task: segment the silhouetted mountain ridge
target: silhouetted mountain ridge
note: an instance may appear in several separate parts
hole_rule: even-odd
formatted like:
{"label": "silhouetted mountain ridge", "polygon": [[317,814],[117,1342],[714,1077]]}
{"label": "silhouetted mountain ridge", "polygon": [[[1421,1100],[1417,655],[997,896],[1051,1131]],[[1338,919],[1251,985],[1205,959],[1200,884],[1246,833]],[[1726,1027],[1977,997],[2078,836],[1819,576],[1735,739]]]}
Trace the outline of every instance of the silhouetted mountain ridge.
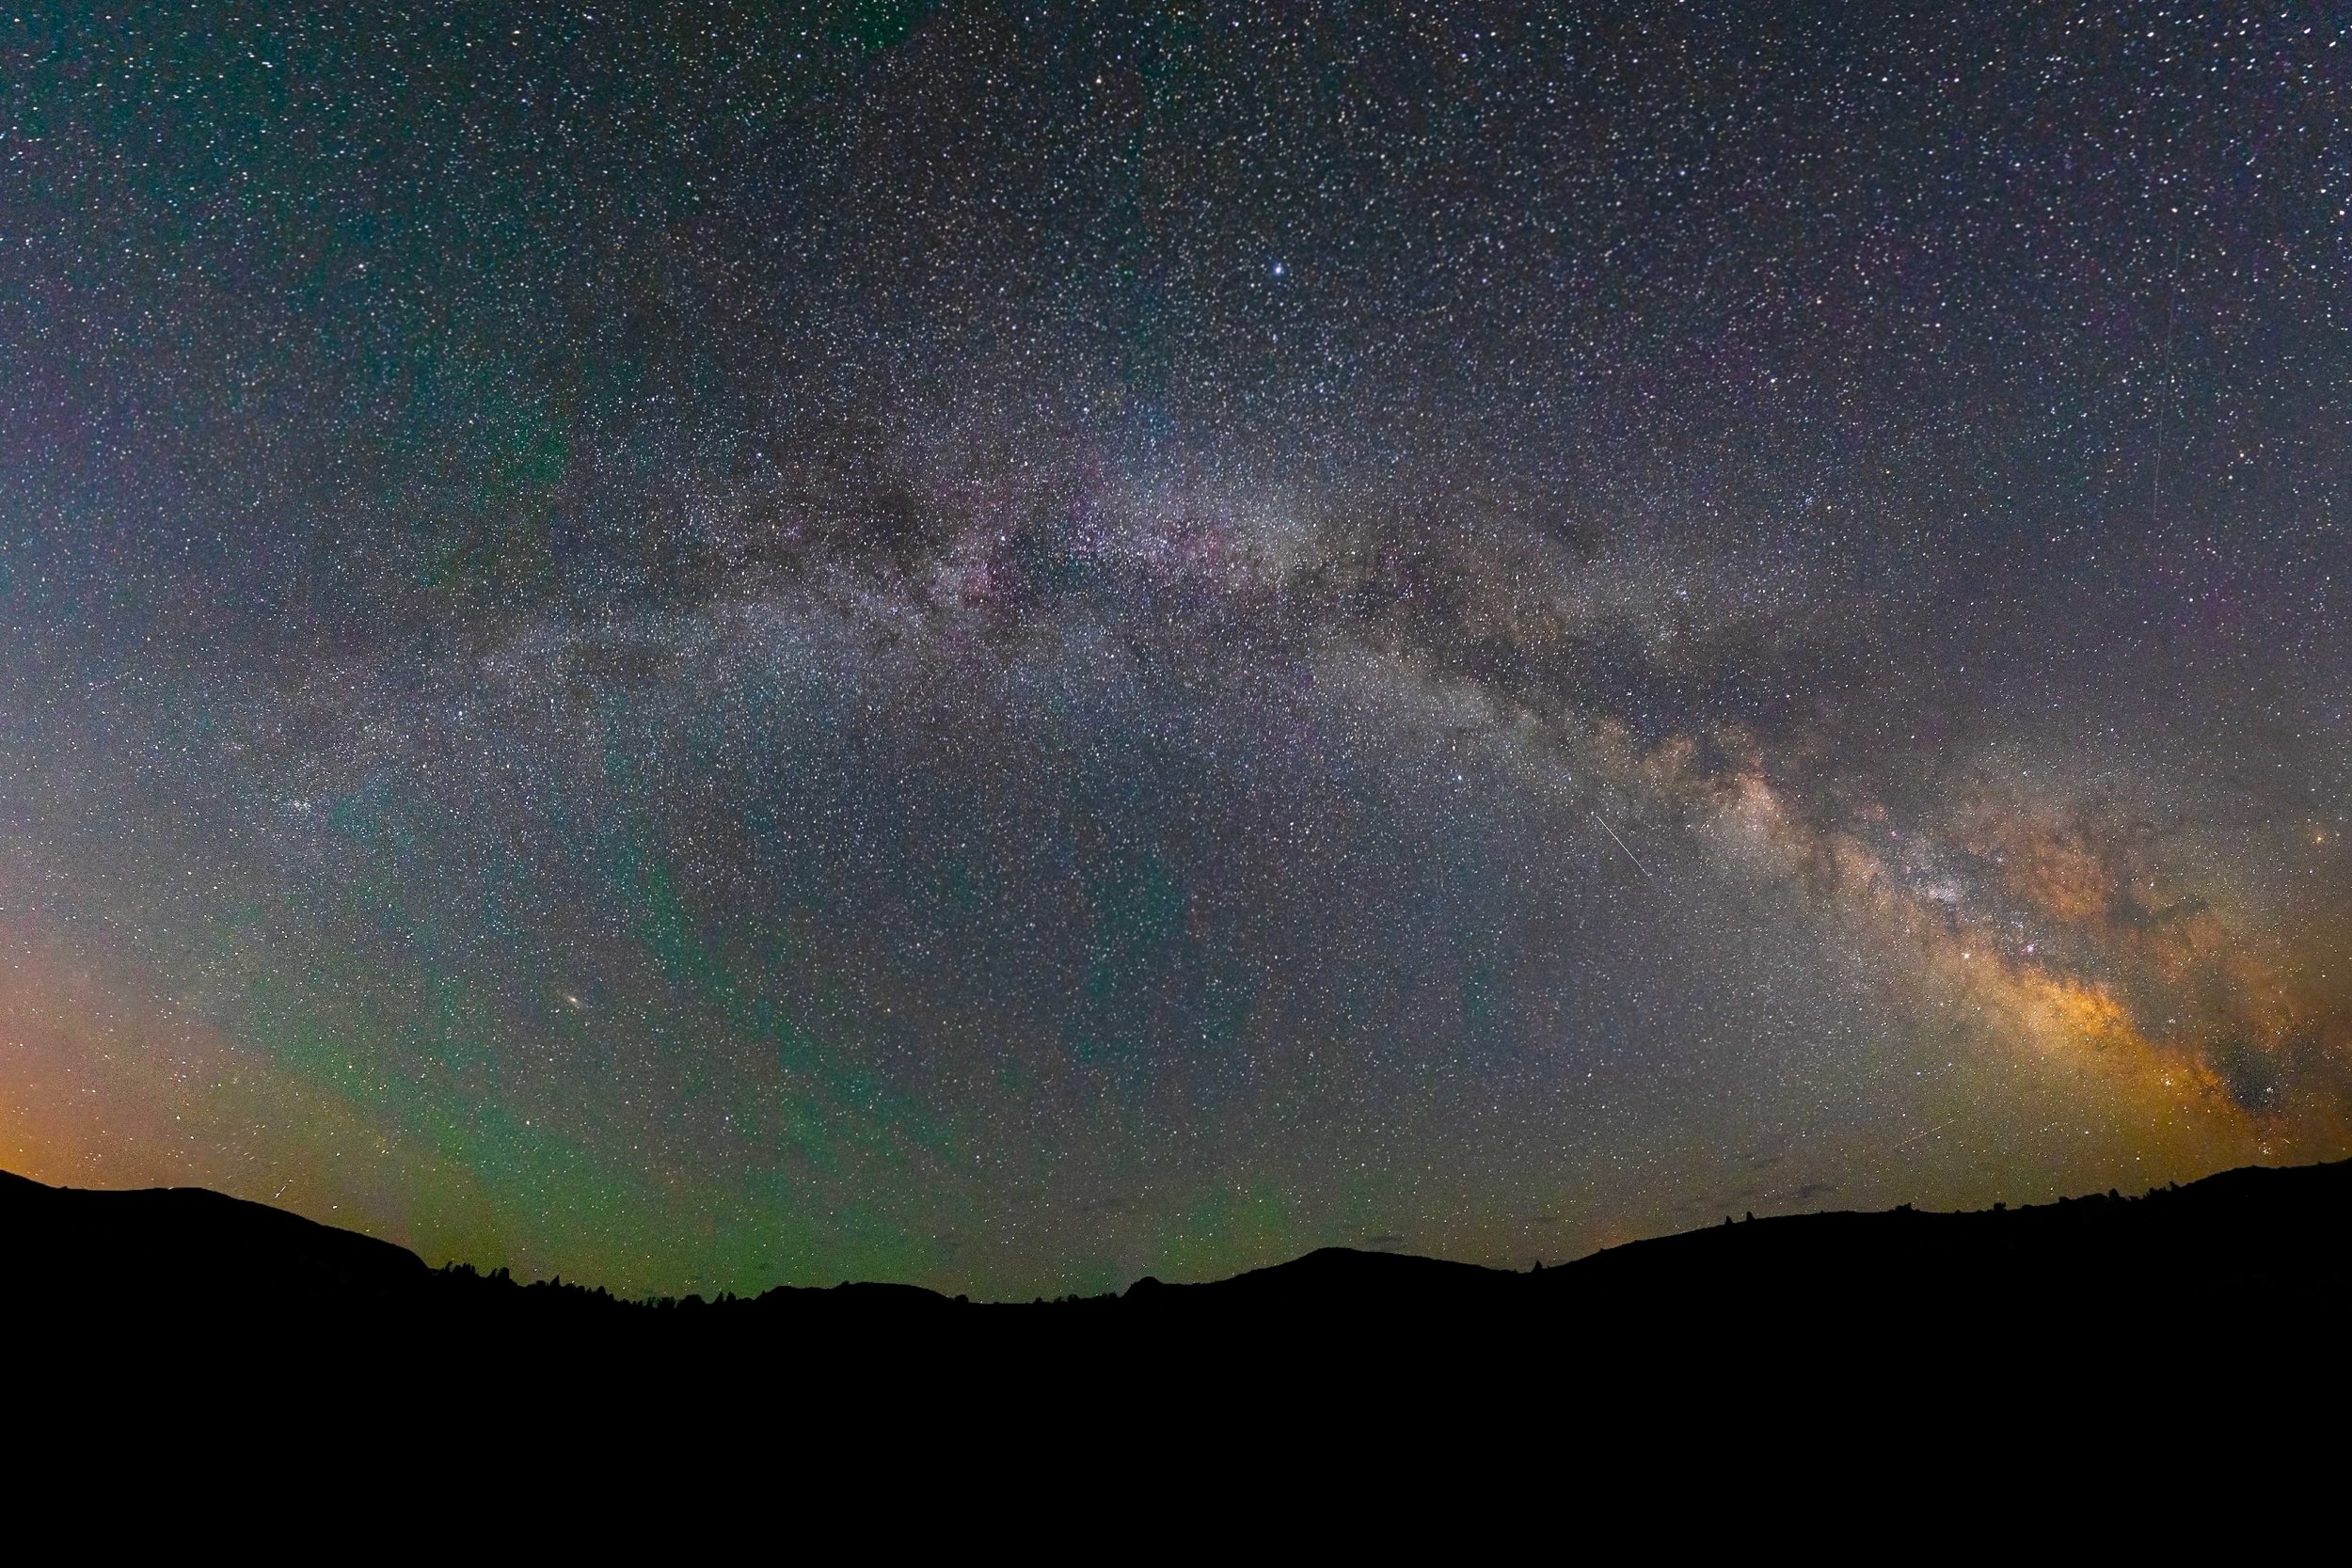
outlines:
{"label": "silhouetted mountain ridge", "polygon": [[105,1190],[50,1187],[0,1171],[0,1273],[13,1297],[57,1291],[82,1300],[116,1295],[181,1300],[266,1298],[294,1307],[400,1302],[430,1288],[434,1275],[414,1253],[389,1242],[319,1223],[283,1210],[199,1188]]}
{"label": "silhouetted mountain ridge", "polygon": [[319,1321],[358,1312],[441,1328],[496,1324],[590,1328],[659,1338],[692,1323],[751,1332],[785,1325],[941,1338],[999,1333],[1040,1343],[1115,1333],[1238,1333],[1309,1320],[1330,1330],[1450,1318],[1502,1328],[1572,1325],[1624,1336],[1676,1326],[1830,1332],[1945,1321],[1999,1321],[2012,1309],[2220,1308],[2339,1300],[2352,1277],[2352,1162],[2293,1167],[2248,1167],[2131,1198],[2113,1194],[1979,1212],[1836,1212],[1741,1221],[1613,1247],[1569,1263],[1524,1274],[1405,1254],[1331,1247],[1219,1281],[1178,1286],[1146,1277],[1121,1294],[1029,1304],[975,1304],[910,1285],[858,1283],[825,1289],[780,1287],[755,1297],[634,1303],[563,1281],[518,1286],[502,1271],[428,1267],[404,1247],[199,1188],[112,1192],[52,1187],[0,1173],[0,1283],[13,1304],[154,1317]]}

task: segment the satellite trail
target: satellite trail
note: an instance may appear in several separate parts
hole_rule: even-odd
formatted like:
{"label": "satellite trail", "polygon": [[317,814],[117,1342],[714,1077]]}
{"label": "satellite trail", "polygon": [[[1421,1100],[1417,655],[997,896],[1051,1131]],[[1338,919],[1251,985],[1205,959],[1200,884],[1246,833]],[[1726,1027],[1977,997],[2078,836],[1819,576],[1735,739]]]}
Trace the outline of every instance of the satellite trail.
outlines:
{"label": "satellite trail", "polygon": [[1591,814],[1593,817],[1638,871],[1645,878],[1654,879],[1646,866],[1643,864],[1626,843],[1609,824],[1596,811]]}

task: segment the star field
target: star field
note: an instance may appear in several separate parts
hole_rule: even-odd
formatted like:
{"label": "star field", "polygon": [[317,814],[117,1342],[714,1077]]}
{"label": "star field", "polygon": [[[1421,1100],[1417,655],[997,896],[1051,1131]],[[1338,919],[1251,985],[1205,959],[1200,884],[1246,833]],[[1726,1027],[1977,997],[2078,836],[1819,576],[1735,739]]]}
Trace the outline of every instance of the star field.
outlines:
{"label": "star field", "polygon": [[2352,29],[2331,7],[907,4],[29,8],[0,23],[0,1164],[50,1182],[207,1184],[475,1262],[665,1292],[880,1277],[1004,1297],[1225,1274],[1336,1243],[1519,1265],[1737,1212],[2011,1201],[2352,1152]]}

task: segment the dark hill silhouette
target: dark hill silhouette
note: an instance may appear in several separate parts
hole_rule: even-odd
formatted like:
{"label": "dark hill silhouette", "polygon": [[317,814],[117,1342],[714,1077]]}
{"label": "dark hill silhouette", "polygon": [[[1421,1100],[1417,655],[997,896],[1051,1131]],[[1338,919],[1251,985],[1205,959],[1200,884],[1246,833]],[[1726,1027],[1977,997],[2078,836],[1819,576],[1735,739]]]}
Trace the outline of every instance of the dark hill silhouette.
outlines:
{"label": "dark hill silhouette", "polygon": [[1789,1309],[1932,1312],[2013,1302],[2218,1305],[2264,1300],[2273,1308],[2334,1294],[2352,1282],[2352,1161],[2296,1167],[2247,1167],[2131,1198],[2113,1192],[2041,1205],[1974,1212],[1825,1212],[1725,1225],[1609,1249],[1537,1280],[1546,1292],[1589,1298],[1638,1312],[1711,1293],[1767,1294]]}
{"label": "dark hill silhouette", "polygon": [[794,1355],[803,1379],[872,1362],[997,1370],[1008,1378],[1132,1353],[1171,1367],[1192,1354],[1341,1366],[1386,1365],[1441,1347],[1499,1362],[1531,1346],[1573,1347],[1587,1364],[1738,1346],[1857,1353],[1857,1347],[2042,1342],[2072,1333],[2112,1347],[2133,1337],[2260,1335],[2302,1313],[2332,1315],[2352,1284],[2352,1162],[2288,1168],[2248,1168],[2129,1198],[2113,1194],[1977,1212],[1833,1212],[1743,1221],[1620,1246],[1563,1265],[1523,1274],[1405,1255],[1330,1248],[1218,1282],[1182,1286],[1143,1279],[1120,1295],[988,1306],[897,1284],[772,1290],[757,1297],[635,1303],[560,1281],[528,1285],[463,1266],[433,1271],[403,1247],[199,1189],[85,1192],[0,1175],[0,1292],[15,1313],[76,1323],[315,1329],[322,1339],[414,1345],[504,1345],[525,1355],[666,1354],[707,1348]]}
{"label": "dark hill silhouette", "polygon": [[411,1302],[431,1286],[432,1274],[415,1254],[390,1243],[318,1223],[269,1206],[194,1188],[119,1191],[53,1188],[0,1171],[0,1275],[15,1301],[57,1293],[87,1306],[111,1301],[305,1310],[326,1307]]}

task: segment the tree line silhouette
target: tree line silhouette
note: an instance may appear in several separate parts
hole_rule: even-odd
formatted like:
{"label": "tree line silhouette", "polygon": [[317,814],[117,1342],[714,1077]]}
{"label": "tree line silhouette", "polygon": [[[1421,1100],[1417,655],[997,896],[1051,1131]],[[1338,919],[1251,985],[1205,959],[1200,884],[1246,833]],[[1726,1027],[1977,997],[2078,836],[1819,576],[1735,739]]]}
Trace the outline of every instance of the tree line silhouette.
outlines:
{"label": "tree line silhouette", "polygon": [[429,1267],[405,1248],[199,1189],[91,1193],[0,1176],[0,1278],[11,1314],[64,1337],[105,1325],[118,1343],[312,1345],[334,1356],[365,1345],[431,1362],[468,1355],[652,1379],[690,1361],[712,1381],[755,1375],[839,1387],[859,1377],[1081,1383],[1103,1374],[1182,1386],[1185,1367],[1448,1387],[1465,1378],[1638,1379],[1696,1365],[1812,1367],[1960,1354],[2126,1357],[2179,1338],[2247,1343],[2341,1304],[2352,1280],[2352,1162],[2279,1169],[2251,1167],[2130,1197],[2116,1192],[1983,1211],[1751,1215],[1522,1272],[1337,1247],[1216,1282],[1175,1285],[1146,1277],[1117,1292],[992,1304],[887,1282],[634,1299],[563,1278],[522,1282],[506,1268]]}

